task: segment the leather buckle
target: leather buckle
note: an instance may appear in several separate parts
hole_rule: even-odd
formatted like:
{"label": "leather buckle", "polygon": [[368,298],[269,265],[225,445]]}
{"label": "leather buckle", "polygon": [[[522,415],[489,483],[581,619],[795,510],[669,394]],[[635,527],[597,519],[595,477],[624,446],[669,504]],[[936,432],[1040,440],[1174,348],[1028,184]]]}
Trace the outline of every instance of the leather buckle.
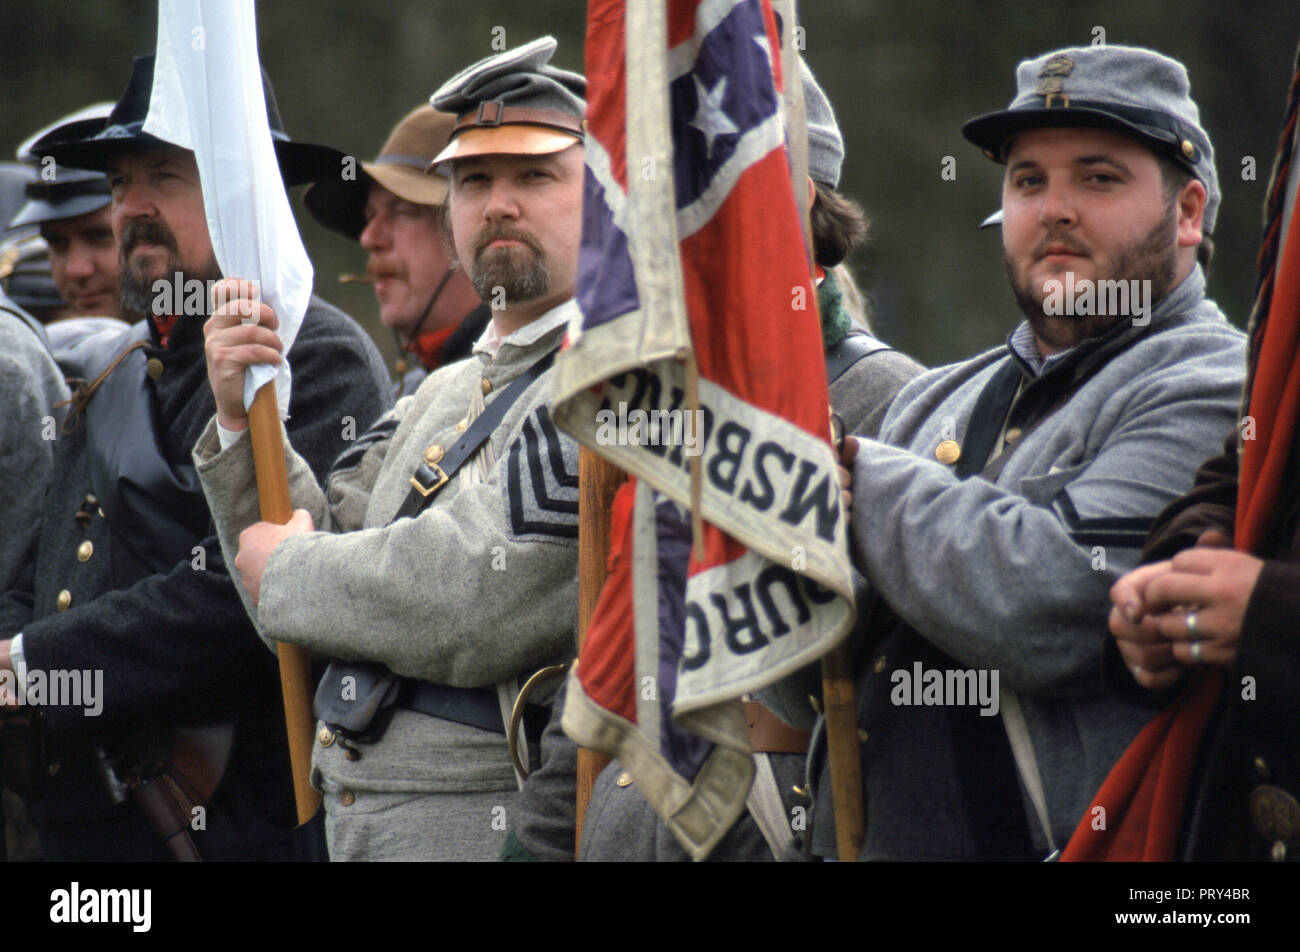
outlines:
{"label": "leather buckle", "polygon": [[418,473],[410,477],[410,483],[423,497],[427,497],[448,482],[449,476],[443,471],[439,465],[435,463],[430,466],[434,475],[438,477],[438,481],[427,487],[420,482],[418,477]]}
{"label": "leather buckle", "polygon": [[[501,125],[504,103],[500,100],[492,100],[479,103],[476,125],[493,127]],[[492,114],[489,116],[484,114],[487,107],[492,107]]]}

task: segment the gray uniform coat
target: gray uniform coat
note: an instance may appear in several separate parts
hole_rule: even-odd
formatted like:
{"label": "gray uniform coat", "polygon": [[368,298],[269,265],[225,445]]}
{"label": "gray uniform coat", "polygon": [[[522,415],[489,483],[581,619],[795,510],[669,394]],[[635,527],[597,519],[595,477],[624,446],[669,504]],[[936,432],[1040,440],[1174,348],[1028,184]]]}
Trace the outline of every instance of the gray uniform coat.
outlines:
{"label": "gray uniform coat", "polygon": [[15,307],[0,291],[0,392],[5,410],[0,416],[0,507],[4,520],[4,532],[0,534],[0,592],[12,588],[28,555],[26,551],[40,521],[41,506],[52,465],[56,434],[55,423],[62,420],[63,411],[54,408],[54,404],[68,397],[62,373],[33,328],[8,308]]}
{"label": "gray uniform coat", "polygon": [[[553,370],[530,384],[485,445],[417,517],[391,522],[410,489],[409,479],[430,446],[451,447],[472,417],[513,379],[559,343],[572,310],[571,302],[549,312],[503,340],[495,358],[480,346],[470,359],[436,370],[338,462],[323,489],[291,449],[289,455],[292,504],[310,511],[318,531],[289,538],[275,549],[266,565],[258,606],[249,609],[268,644],[279,639],[347,660],[381,661],[398,674],[459,687],[489,687],[571,656],[574,650],[577,520],[577,444],[556,430],[547,411]],[[500,850],[518,793],[504,735],[407,710],[398,710],[379,742],[356,744],[361,756],[353,761],[330,736],[313,750],[313,778],[324,794],[330,858],[343,860],[395,859],[490,860]],[[221,451],[214,423],[196,446],[195,456],[227,556],[236,552],[239,532],[257,518],[250,502],[253,476],[247,437]]]}
{"label": "gray uniform coat", "polygon": [[[1145,325],[1123,321],[1038,374],[1005,346],[923,375],[905,387],[891,408],[878,441],[863,441],[854,472],[851,536],[854,554],[876,597],[859,601],[857,702],[862,730],[867,832],[862,858],[910,860],[1045,856],[1047,843],[1027,811],[999,717],[984,716],[974,704],[931,704],[902,689],[901,671],[982,671],[1019,695],[1045,790],[1049,818],[1058,846],[1067,840],[1109,769],[1151,713],[1105,694],[1099,673],[1110,586],[1136,564],[1148,526],[1163,507],[1190,487],[1194,470],[1234,425],[1244,369],[1244,338],[1204,296],[1204,279],[1198,267],[1158,304]],[[964,441],[984,385],[1010,361],[1021,365],[1024,385],[1008,420],[1044,412],[1067,396],[1039,427],[1000,436],[1014,450],[996,478],[960,478],[935,453],[943,440]],[[814,846],[821,854],[834,854],[828,779],[814,748],[811,755],[817,783]],[[795,686],[780,712],[790,720],[808,719],[807,691]]]}

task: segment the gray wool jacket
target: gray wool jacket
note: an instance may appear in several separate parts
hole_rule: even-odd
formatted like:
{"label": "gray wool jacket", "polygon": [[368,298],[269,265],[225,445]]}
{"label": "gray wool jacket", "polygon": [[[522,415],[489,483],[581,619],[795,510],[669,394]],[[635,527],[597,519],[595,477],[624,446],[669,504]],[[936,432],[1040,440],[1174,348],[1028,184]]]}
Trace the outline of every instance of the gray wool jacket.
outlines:
{"label": "gray wool jacket", "polygon": [[[266,565],[258,607],[245,602],[264,640],[292,642],[336,658],[382,662],[399,674],[457,687],[488,687],[572,656],[575,648],[577,505],[577,445],[550,422],[551,369],[527,387],[482,448],[418,516],[389,524],[408,494],[411,476],[429,447],[454,445],[470,420],[519,374],[559,343],[572,310],[571,302],[547,313],[502,341],[495,357],[477,346],[474,357],[436,370],[340,458],[322,489],[292,450],[288,451],[292,505],[309,510],[318,531],[292,536],[276,547]],[[498,855],[518,792],[504,735],[403,709],[397,711],[380,741],[355,744],[362,756],[349,760],[339,744],[318,738],[313,751],[313,782],[323,790],[330,857],[337,860],[408,859],[489,860]],[[257,519],[249,440],[244,436],[222,451],[213,422],[195,447],[195,456],[224,550],[233,563],[240,531]]]}
{"label": "gray wool jacket", "polygon": [[18,307],[0,292],[0,392],[5,410],[0,416],[0,497],[6,529],[0,536],[0,592],[12,589],[27,558],[29,542],[34,538],[40,521],[42,504],[51,471],[58,427],[65,412],[53,405],[69,396],[63,375],[35,329],[9,309]]}
{"label": "gray wool jacket", "polygon": [[[1030,831],[1023,856],[1045,854],[1045,840],[1022,794],[998,717],[982,716],[972,704],[931,705],[904,684],[917,670],[980,671],[1020,697],[1045,792],[1049,821],[1058,846],[1064,846],[1105,775],[1152,712],[1106,695],[1099,675],[1110,585],[1136,564],[1147,528],[1163,507],[1190,488],[1195,467],[1215,451],[1234,424],[1244,373],[1244,337],[1204,295],[1204,276],[1198,267],[1154,308],[1145,326],[1127,320],[1079,346],[1039,374],[1005,346],[922,375],[902,390],[886,418],[879,441],[862,440],[854,471],[851,536],[854,557],[876,598],[859,599],[859,626],[854,635],[867,819],[862,859],[994,859],[980,816],[1000,812]],[[976,404],[988,381],[1010,362],[1018,362],[1025,377],[1017,404],[1056,408],[1038,427],[997,437],[1013,449],[995,478],[960,478],[935,453],[945,439],[966,446]],[[809,758],[816,784],[814,851],[834,854],[828,778],[816,748]],[[807,686],[791,682],[766,700],[791,722],[808,722]],[[893,612],[904,625],[884,621]]]}

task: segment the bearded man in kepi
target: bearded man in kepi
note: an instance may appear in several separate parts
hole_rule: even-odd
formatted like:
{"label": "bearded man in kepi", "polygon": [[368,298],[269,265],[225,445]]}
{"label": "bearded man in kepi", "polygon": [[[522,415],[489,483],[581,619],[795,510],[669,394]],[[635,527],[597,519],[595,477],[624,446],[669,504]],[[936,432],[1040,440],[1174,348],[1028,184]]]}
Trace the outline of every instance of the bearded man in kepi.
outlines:
{"label": "bearded man in kepi", "polygon": [[[569,658],[576,648],[577,444],[557,430],[550,417],[551,363],[571,317],[582,219],[584,79],[548,64],[557,44],[548,36],[480,61],[448,80],[432,97],[433,108],[457,116],[449,143],[433,164],[450,181],[447,210],[457,257],[482,299],[500,300],[470,359],[438,368],[338,460],[326,480],[318,480],[287,445],[293,517],[285,527],[261,522],[251,502],[254,477],[242,392],[246,365],[278,360],[277,318],[268,306],[238,297],[208,322],[209,373],[218,411],[194,451],[225,551],[235,565],[247,607],[267,642],[288,641],[335,658],[317,690],[313,781],[323,793],[330,858],[337,860],[407,859],[488,860],[501,848],[518,791],[505,733],[520,681],[541,666]],[[540,706],[524,713],[521,748],[534,746],[548,712]]]}

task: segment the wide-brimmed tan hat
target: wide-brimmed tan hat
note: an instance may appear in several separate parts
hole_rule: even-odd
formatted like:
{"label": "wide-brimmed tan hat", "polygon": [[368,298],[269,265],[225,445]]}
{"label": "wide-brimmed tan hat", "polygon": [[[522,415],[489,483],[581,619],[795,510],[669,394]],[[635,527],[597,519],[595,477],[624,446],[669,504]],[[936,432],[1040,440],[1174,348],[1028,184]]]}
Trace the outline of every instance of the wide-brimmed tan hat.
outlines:
{"label": "wide-brimmed tan hat", "polygon": [[317,182],[304,195],[304,202],[311,213],[320,223],[357,241],[365,226],[364,209],[371,182],[377,183],[402,199],[420,205],[436,206],[445,203],[448,187],[447,178],[426,171],[431,161],[448,143],[457,118],[453,115],[439,112],[426,104],[412,111],[395,126],[374,161],[360,164],[360,174],[351,179],[338,178]]}

